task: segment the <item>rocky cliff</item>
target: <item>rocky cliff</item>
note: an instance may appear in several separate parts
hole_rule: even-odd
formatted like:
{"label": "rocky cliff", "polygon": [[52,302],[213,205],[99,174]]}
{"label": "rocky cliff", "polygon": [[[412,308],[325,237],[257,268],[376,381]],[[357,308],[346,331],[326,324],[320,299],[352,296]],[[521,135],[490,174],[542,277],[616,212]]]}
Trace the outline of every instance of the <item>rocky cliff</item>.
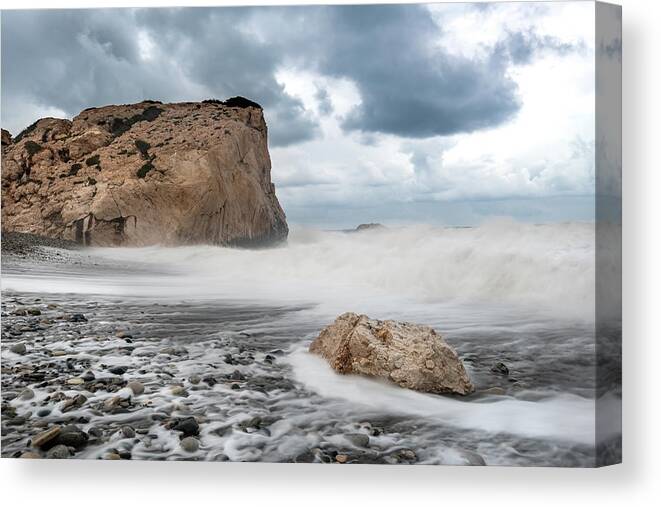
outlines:
{"label": "rocky cliff", "polygon": [[247,99],[235,98],[223,102],[215,100],[193,103],[164,104],[150,101],[127,105],[109,106],[84,110],[72,120],[43,118],[12,139],[8,132],[2,130],[2,228],[6,231],[26,232],[98,246],[142,246],[154,244],[175,245],[202,243],[245,246],[260,246],[285,239],[288,231],[284,213],[278,202],[270,176],[271,165],[267,145],[267,129],[261,107]]}

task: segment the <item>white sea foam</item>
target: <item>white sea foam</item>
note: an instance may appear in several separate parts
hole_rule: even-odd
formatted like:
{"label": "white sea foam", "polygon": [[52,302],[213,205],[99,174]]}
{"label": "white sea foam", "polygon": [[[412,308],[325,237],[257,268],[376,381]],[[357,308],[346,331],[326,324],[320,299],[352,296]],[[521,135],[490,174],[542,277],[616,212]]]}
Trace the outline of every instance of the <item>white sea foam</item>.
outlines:
{"label": "white sea foam", "polygon": [[88,251],[91,257],[126,265],[142,264],[154,269],[154,274],[135,273],[122,277],[104,274],[76,278],[52,275],[46,283],[41,276],[33,280],[25,276],[17,278],[9,274],[3,277],[3,287],[17,290],[66,291],[177,298],[181,299],[217,297],[255,301],[272,300],[283,302],[303,301],[328,304],[329,310],[363,308],[374,310],[376,300],[395,309],[403,302],[469,304],[479,303],[513,305],[575,318],[592,319],[594,311],[595,257],[594,224],[529,225],[506,221],[497,221],[475,228],[439,228],[419,226],[373,230],[352,234],[293,228],[287,244],[277,248],[250,250],[209,246],[128,248],[98,248]]}
{"label": "white sea foam", "polygon": [[[401,227],[349,233],[293,228],[287,243],[274,249],[249,250],[208,246],[129,248],[97,248],[71,253],[71,262],[52,265],[10,265],[1,278],[3,290],[44,293],[72,293],[95,302],[120,301],[130,313],[164,299],[168,311],[182,301],[182,317],[201,305],[220,315],[229,308],[252,308],[260,318],[233,331],[247,331],[246,343],[278,337],[271,347],[290,351],[283,359],[285,374],[305,389],[287,389],[264,400],[261,392],[218,386],[207,398],[191,394],[188,401],[227,426],[253,416],[276,416],[270,435],[209,427],[202,430],[202,453],[210,449],[208,460],[221,453],[234,460],[278,461],[360,429],[355,417],[374,420],[396,414],[411,422],[402,434],[371,436],[371,443],[389,452],[404,446],[424,449],[424,463],[463,463],[466,456],[454,454],[453,445],[476,449],[491,464],[509,464],[534,457],[517,454],[521,439],[539,439],[548,443],[535,449],[542,463],[554,458],[555,441],[564,448],[593,445],[595,408],[589,367],[563,359],[571,356],[592,357],[595,278],[595,232],[593,224],[530,225],[501,220],[475,228]],[[469,401],[414,392],[370,379],[335,374],[325,362],[305,351],[319,329],[343,311],[365,312],[371,316],[432,324],[461,352],[479,360],[465,363],[479,390],[503,381],[489,372],[490,362],[504,357],[520,381],[504,396],[482,396]],[[237,366],[223,363],[224,348],[213,348],[214,340],[233,329],[228,322],[201,331],[188,346],[191,359],[177,364],[182,379],[208,366],[216,374],[230,374]],[[134,456],[154,457],[166,448],[177,454],[178,442],[161,430],[152,447],[134,447]],[[270,364],[240,366],[245,376],[275,375]],[[155,409],[177,402],[166,389],[151,393]],[[288,307],[282,317],[262,316],[257,303],[269,303],[263,308]],[[173,329],[173,336],[185,339],[188,327]],[[114,364],[114,355],[104,355],[104,364]],[[58,341],[55,346],[68,351],[69,344]],[[603,411],[616,405],[601,401]],[[452,446],[446,441],[451,431]]]}
{"label": "white sea foam", "polygon": [[287,358],[292,366],[295,378],[309,389],[324,397],[342,399],[355,405],[357,410],[368,409],[398,414],[428,418],[437,422],[464,429],[479,430],[491,433],[507,433],[528,437],[568,441],[589,445],[593,444],[595,435],[594,400],[568,394],[560,394],[541,401],[528,401],[507,397],[496,397],[493,401],[478,403],[422,393],[400,388],[389,383],[358,376],[336,374],[324,360],[298,348]]}

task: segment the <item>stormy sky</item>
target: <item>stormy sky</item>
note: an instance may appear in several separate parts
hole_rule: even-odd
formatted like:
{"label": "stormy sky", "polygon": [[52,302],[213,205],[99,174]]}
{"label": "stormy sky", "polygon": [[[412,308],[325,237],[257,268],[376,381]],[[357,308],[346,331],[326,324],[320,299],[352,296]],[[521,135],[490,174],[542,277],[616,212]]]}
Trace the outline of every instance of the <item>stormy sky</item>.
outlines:
{"label": "stormy sky", "polygon": [[263,105],[269,129],[274,182],[290,222],[342,227],[368,221],[472,224],[494,216],[509,216],[533,222],[593,219],[594,167],[594,6],[589,2],[532,3],[219,8],[2,11],[2,126],[14,134],[42,116],[71,117],[86,107],[154,99],[169,102],[245,96]]}

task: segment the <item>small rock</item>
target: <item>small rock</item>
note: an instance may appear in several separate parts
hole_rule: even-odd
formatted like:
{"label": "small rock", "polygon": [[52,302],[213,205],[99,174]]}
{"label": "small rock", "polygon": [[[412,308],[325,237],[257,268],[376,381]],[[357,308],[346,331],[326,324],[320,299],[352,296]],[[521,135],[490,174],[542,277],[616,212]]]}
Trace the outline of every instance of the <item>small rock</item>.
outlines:
{"label": "small rock", "polygon": [[118,453],[112,452],[108,453],[104,456],[104,459],[109,460],[121,460],[121,456]]}
{"label": "small rock", "polygon": [[101,438],[103,435],[102,429],[94,427],[96,428],[90,428],[88,431],[88,435],[94,438]]}
{"label": "small rock", "polygon": [[113,374],[118,375],[123,375],[128,370],[128,366],[123,366],[115,365],[117,366],[112,366],[108,368],[108,371]]}
{"label": "small rock", "polygon": [[121,402],[121,397],[117,396],[111,398],[109,398],[104,401],[104,409],[107,410],[112,410],[119,406]]}
{"label": "small rock", "polygon": [[32,438],[32,447],[42,447],[49,442],[54,439],[61,433],[61,429],[58,425],[39,434]]}
{"label": "small rock", "polygon": [[76,377],[75,378],[71,378],[66,381],[67,384],[72,385],[80,385],[84,383],[84,381],[82,378]]}
{"label": "small rock", "polygon": [[87,322],[88,320],[84,315],[84,314],[79,313],[75,313],[70,316],[68,320],[71,322]]}
{"label": "small rock", "polygon": [[29,400],[34,398],[35,397],[35,393],[32,389],[26,388],[19,395],[19,399],[24,400]]}
{"label": "small rock", "polygon": [[230,377],[228,377],[232,380],[239,381],[245,380],[245,376],[238,370],[234,370],[230,375]]}
{"label": "small rock", "polygon": [[369,444],[369,436],[362,433],[352,433],[344,435],[346,439],[354,445],[360,447],[367,447]]}
{"label": "small rock", "polygon": [[40,417],[45,417],[51,414],[51,409],[49,408],[42,408],[37,412],[37,416]]}
{"label": "small rock", "polygon": [[14,353],[22,355],[26,353],[27,351],[26,345],[23,342],[19,342],[11,346],[10,350]]}
{"label": "small rock", "polygon": [[349,457],[348,455],[344,454],[337,454],[335,458],[336,462],[341,463],[345,463],[348,461]]}
{"label": "small rock", "polygon": [[491,371],[491,372],[507,376],[510,372],[508,366],[501,362],[498,362],[492,366]]}
{"label": "small rock", "polygon": [[25,451],[27,452],[23,452],[20,456],[20,458],[25,459],[40,459],[41,457],[40,455],[34,452],[30,451]]}
{"label": "small rock", "polygon": [[401,462],[405,461],[410,462],[417,460],[417,455],[413,450],[404,448],[406,449],[400,449],[391,455],[395,458],[396,462]]}
{"label": "small rock", "polygon": [[70,457],[71,453],[69,449],[66,445],[57,445],[50,449],[47,454],[47,458],[52,459],[66,459]]}
{"label": "small rock", "polygon": [[89,439],[89,435],[74,425],[69,425],[62,428],[61,432],[57,437],[55,441],[56,444],[75,448],[80,449],[86,446]]}
{"label": "small rock", "polygon": [[171,394],[175,396],[186,396],[189,394],[188,393],[184,387],[179,385],[175,385],[170,388],[170,390]]}
{"label": "small rock", "polygon": [[186,452],[192,453],[196,452],[199,448],[199,440],[191,436],[189,436],[182,439],[180,443],[181,448]]}
{"label": "small rock", "polygon": [[145,389],[144,385],[141,382],[137,381],[132,381],[128,382],[127,386],[134,394],[135,395],[139,395],[143,393],[144,393]]}
{"label": "small rock", "polygon": [[37,308],[30,308],[26,310],[28,314],[33,316],[37,316],[41,315],[41,311]]}
{"label": "small rock", "polygon": [[192,374],[188,379],[190,383],[196,385],[200,383],[201,379],[202,378],[198,375],[196,374]]}
{"label": "small rock", "polygon": [[134,429],[130,426],[126,425],[121,427],[121,432],[124,438],[134,438],[136,434]]}
{"label": "small rock", "polygon": [[486,466],[486,463],[483,457],[479,454],[473,451],[463,449],[459,452],[465,459],[467,465],[472,466]]}
{"label": "small rock", "polygon": [[199,434],[199,425],[194,417],[187,417],[189,418],[181,419],[176,422],[172,428],[176,431],[181,431],[185,437],[190,436],[195,436]]}
{"label": "small rock", "polygon": [[91,370],[87,370],[81,377],[84,381],[88,382],[93,380],[95,379],[95,375],[94,374]]}

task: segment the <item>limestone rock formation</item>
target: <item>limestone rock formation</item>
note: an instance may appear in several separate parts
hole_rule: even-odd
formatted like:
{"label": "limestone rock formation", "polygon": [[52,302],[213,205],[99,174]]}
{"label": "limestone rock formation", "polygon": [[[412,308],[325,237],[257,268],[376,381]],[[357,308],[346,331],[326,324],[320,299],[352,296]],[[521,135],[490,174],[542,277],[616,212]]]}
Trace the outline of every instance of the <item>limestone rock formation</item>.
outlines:
{"label": "limestone rock formation", "polygon": [[387,228],[383,225],[379,223],[362,223],[364,224],[360,224],[352,231],[357,232],[372,230],[383,230]]}
{"label": "limestone rock formation", "polygon": [[4,147],[10,145],[12,142],[12,137],[10,133],[6,130],[4,129],[0,129],[1,131],[1,146]]}
{"label": "limestone rock formation", "polygon": [[284,213],[278,202],[270,175],[271,166],[267,143],[267,128],[261,107],[246,99],[238,97],[223,102],[216,100],[193,103],[162,104],[154,101],[86,109],[72,120],[46,118],[39,120],[13,139],[2,130],[2,230],[30,233],[97,246],[141,246],[154,244],[175,245],[201,243],[247,246],[258,246],[286,239],[288,231]]}
{"label": "limestone rock formation", "polygon": [[474,389],[462,362],[453,348],[449,345],[431,327],[389,320],[383,321],[371,319],[365,315],[358,315],[354,313],[346,313],[339,316],[334,323],[326,327],[312,343],[309,350],[324,357],[335,370],[343,374],[359,374],[387,379],[392,381],[403,387],[420,391],[435,393],[453,393],[463,395],[471,393]]}

